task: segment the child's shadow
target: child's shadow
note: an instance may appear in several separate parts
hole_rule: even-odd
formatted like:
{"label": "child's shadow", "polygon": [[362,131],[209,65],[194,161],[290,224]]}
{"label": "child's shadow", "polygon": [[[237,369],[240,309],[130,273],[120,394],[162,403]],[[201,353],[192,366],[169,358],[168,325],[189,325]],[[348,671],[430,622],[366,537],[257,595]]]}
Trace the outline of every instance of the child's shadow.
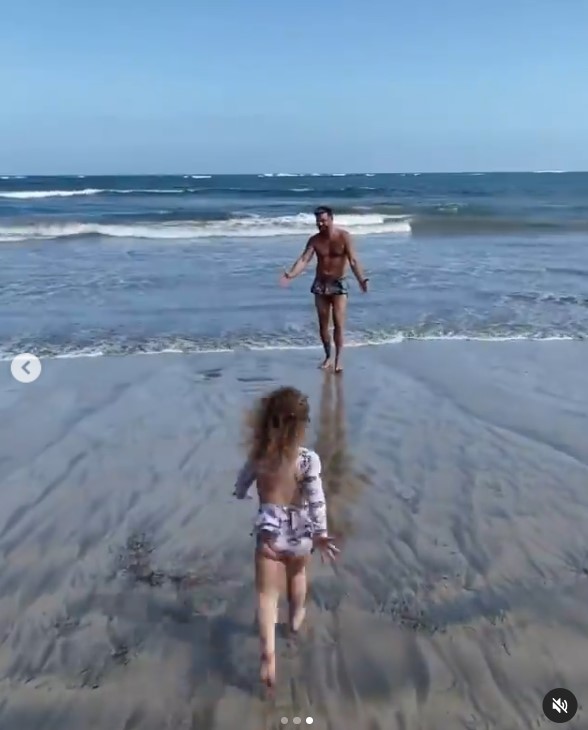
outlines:
{"label": "child's shadow", "polygon": [[121,640],[127,645],[135,644],[135,652],[140,651],[144,642],[162,632],[167,637],[191,648],[190,671],[184,679],[188,684],[186,688],[191,695],[206,686],[206,696],[214,692],[214,687],[222,688],[230,685],[248,694],[258,690],[258,640],[251,586],[251,579],[241,574],[231,574],[202,555],[199,560],[191,555],[191,562],[198,567],[186,573],[158,570],[154,562],[154,549],[144,536],[132,535],[120,555],[117,580],[125,579],[120,593],[104,607],[130,635]]}

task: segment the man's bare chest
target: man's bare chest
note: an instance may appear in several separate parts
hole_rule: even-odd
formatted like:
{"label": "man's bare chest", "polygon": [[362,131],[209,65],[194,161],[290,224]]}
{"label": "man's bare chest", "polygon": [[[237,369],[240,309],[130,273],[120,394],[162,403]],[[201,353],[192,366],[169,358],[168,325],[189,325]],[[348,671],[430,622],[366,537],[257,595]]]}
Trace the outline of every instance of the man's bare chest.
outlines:
{"label": "man's bare chest", "polygon": [[318,259],[333,259],[344,258],[345,254],[345,246],[343,241],[339,239],[330,239],[328,240],[315,242],[314,246]]}

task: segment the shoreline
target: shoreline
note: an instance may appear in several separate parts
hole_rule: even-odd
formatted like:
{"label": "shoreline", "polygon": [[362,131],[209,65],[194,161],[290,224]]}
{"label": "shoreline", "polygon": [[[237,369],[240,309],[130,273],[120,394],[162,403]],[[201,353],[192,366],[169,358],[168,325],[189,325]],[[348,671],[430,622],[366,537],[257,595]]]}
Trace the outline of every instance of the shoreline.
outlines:
{"label": "shoreline", "polygon": [[[103,358],[124,358],[129,357],[177,355],[187,356],[206,355],[245,355],[249,353],[268,353],[310,351],[322,351],[322,344],[287,344],[285,345],[258,345],[229,348],[175,349],[173,348],[149,351],[141,350],[133,351],[109,352],[88,350],[55,354],[38,354],[38,349],[32,347],[26,352],[36,355],[42,360],[57,360]],[[351,341],[346,343],[345,348],[351,350],[361,348],[371,348],[388,347],[413,342],[447,342],[500,343],[517,342],[536,343],[559,342],[586,342],[585,336],[557,335],[534,336],[522,335],[489,336],[449,335],[433,335],[413,336],[400,334],[380,340],[370,340],[363,342]],[[9,355],[0,354],[0,362],[9,362],[20,352]]]}

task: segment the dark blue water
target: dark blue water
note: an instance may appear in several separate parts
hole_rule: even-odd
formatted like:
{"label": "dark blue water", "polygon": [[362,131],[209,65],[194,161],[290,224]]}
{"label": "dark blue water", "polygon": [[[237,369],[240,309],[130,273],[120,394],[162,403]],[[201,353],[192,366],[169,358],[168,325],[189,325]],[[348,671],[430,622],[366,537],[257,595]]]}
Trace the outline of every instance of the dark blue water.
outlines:
{"label": "dark blue water", "polygon": [[324,203],[336,209],[336,222],[351,231],[371,279],[372,290],[366,297],[352,288],[349,324],[349,340],[358,343],[391,341],[405,337],[584,338],[588,333],[588,173],[535,173],[527,174],[235,176],[71,177],[0,177],[0,357],[27,350],[43,355],[176,350],[304,346],[316,343],[309,271],[284,292],[276,283],[282,268],[291,264],[313,230],[312,208]]}

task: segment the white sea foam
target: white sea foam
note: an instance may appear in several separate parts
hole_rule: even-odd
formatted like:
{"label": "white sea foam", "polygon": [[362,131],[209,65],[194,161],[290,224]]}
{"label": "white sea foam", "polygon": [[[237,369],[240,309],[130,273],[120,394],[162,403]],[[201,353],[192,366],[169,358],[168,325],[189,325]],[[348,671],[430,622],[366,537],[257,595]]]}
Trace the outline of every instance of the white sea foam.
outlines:
{"label": "white sea foam", "polygon": [[[0,198],[25,200],[30,199],[43,199],[57,197],[64,197],[87,196],[104,194],[123,195],[139,195],[143,194],[158,195],[174,195],[190,193],[198,193],[202,189],[192,188],[160,189],[105,189],[85,188],[87,189],[69,190],[27,191],[10,191],[4,192],[0,191]],[[196,179],[203,179],[207,176],[190,176]]]}
{"label": "white sea foam", "polygon": [[[309,214],[266,218],[255,216],[240,217],[221,221],[186,221],[170,223],[152,223],[114,224],[75,222],[57,223],[42,223],[17,226],[0,226],[0,241],[15,241],[31,239],[50,239],[92,235],[115,237],[150,239],[247,238],[259,238],[309,234],[315,229],[315,218]],[[407,235],[411,233],[410,219],[405,216],[392,216],[377,214],[338,215],[337,223],[356,235],[384,234]]]}
{"label": "white sea foam", "polygon": [[0,198],[13,199],[39,199],[55,197],[65,197],[82,196],[95,195],[105,191],[91,188],[85,188],[87,189],[75,190],[60,190],[38,191],[14,191],[0,192]]}
{"label": "white sea foam", "polygon": [[[239,350],[258,352],[271,351],[308,351],[321,349],[321,344],[301,344],[285,342],[278,344],[266,343],[245,342],[231,346],[210,346],[200,347],[196,344],[180,346],[164,346],[150,350],[140,350],[126,349],[123,353],[101,347],[91,348],[91,347],[43,355],[38,355],[43,359],[64,359],[93,358],[107,356],[128,356],[196,354],[200,355],[233,353]],[[553,343],[575,341],[574,337],[566,335],[543,336],[530,334],[504,335],[432,335],[413,335],[399,332],[372,336],[360,339],[349,338],[346,344],[346,348],[357,348],[387,346],[398,344],[408,341],[468,341],[494,343],[521,341],[530,341],[544,343]],[[0,362],[9,361],[13,359],[15,353],[0,352]],[[29,347],[29,351],[35,351],[35,347]]]}
{"label": "white sea foam", "polygon": [[302,177],[303,175],[299,173],[284,173],[281,172],[277,173],[266,173],[258,174],[257,178],[271,178],[275,177],[282,178],[298,177]]}

